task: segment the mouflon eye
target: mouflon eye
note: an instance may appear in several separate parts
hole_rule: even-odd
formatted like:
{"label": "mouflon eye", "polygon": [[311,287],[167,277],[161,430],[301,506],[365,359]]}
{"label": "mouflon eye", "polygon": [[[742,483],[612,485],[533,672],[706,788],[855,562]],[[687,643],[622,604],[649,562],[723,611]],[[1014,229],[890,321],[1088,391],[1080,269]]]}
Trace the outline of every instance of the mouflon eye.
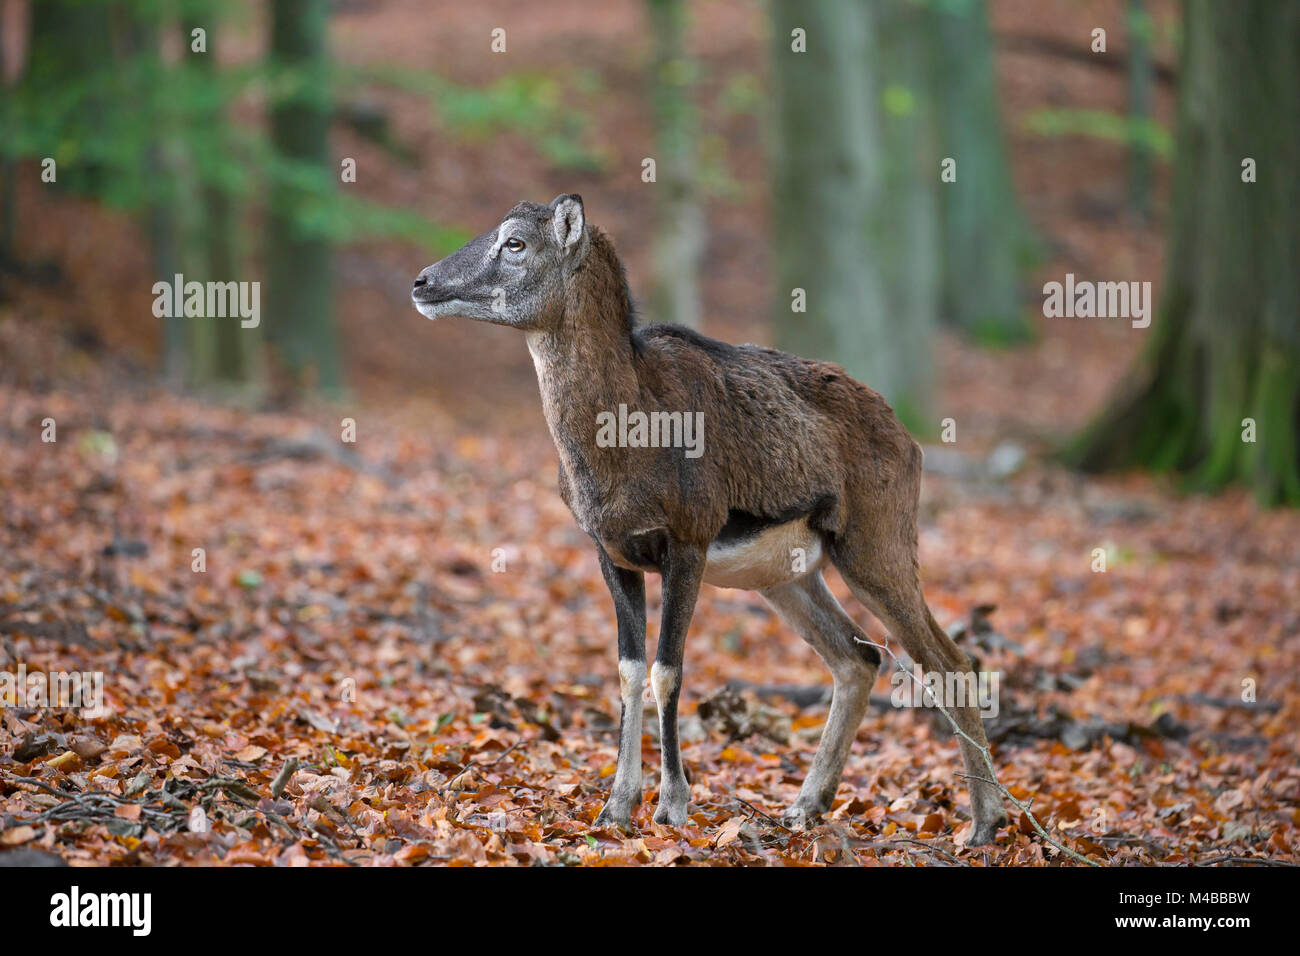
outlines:
{"label": "mouflon eye", "polygon": [[523,251],[525,247],[525,243],[519,239],[513,237],[505,241],[504,245],[508,252],[517,253]]}

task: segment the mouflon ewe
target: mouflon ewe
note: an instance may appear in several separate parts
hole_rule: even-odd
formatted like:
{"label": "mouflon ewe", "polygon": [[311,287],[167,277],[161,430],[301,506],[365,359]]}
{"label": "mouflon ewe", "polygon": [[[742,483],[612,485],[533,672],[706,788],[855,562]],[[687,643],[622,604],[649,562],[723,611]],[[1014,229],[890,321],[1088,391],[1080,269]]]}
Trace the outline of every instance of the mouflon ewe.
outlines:
{"label": "mouflon ewe", "polygon": [[[829,810],[882,658],[831,594],[820,572],[829,562],[923,670],[936,674],[967,673],[971,663],[933,619],[923,596],[918,566],[917,515],[923,453],[879,394],[849,377],[841,367],[752,345],[732,346],[675,325],[636,326],[622,265],[607,234],[586,222],[581,197],[565,193],[548,205],[520,202],[494,228],[418,274],[412,293],[414,306],[429,319],[455,315],[522,329],[534,363],[546,417],[559,457],[559,491],[584,532],[591,536],[616,610],[622,711],[617,772],[599,821],[626,826],[641,795],[642,695],[646,679],[644,573],[662,575],[663,611],[657,655],[649,674],[661,721],[662,776],[655,822],[683,825],[690,793],[679,753],[677,718],[685,640],[701,584],[756,590],[823,657],[833,676],[833,698],[816,757],[786,820],[795,826]],[[970,789],[974,825],[969,845],[989,843],[1007,817],[979,747],[958,737]],[[981,747],[986,740],[974,700],[952,709],[961,730]]]}

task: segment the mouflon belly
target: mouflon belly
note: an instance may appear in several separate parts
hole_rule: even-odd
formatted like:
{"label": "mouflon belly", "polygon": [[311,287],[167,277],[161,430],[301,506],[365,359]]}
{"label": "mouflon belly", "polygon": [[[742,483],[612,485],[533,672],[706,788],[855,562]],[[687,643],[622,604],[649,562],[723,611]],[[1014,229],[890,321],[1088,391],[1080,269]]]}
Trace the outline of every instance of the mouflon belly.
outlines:
{"label": "mouflon belly", "polygon": [[[810,527],[808,515],[784,522],[761,518],[742,512],[732,512],[732,517],[707,550],[703,582],[719,587],[759,590],[790,582],[822,567],[825,559],[821,535]],[[615,564],[632,570],[661,571],[668,539],[662,528],[633,534],[622,541],[602,540],[602,546]]]}
{"label": "mouflon belly", "polygon": [[719,538],[710,544],[706,554],[705,583],[720,587],[758,590],[787,583],[821,567],[824,561],[821,535],[809,527],[806,517],[784,523],[770,525],[750,535],[737,538]]}

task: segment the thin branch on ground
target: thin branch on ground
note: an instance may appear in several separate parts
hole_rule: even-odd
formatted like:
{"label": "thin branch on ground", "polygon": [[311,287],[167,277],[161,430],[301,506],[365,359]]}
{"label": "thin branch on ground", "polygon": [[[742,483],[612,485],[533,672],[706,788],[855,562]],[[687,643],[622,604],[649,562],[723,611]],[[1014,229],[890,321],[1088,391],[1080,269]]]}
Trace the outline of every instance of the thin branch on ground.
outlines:
{"label": "thin branch on ground", "polygon": [[1052,838],[1031,811],[1028,805],[1015,798],[1006,787],[999,782],[990,749],[974,740],[960,726],[953,715],[940,704],[930,687],[902,663],[887,644],[858,638],[855,634],[854,641],[884,651],[894,662],[896,667],[919,685],[937,710],[942,713],[952,727],[954,733],[974,746],[982,754],[989,771],[990,779],[978,778],[995,786],[1001,794],[1022,812],[1042,839],[1071,858],[1090,866],[1096,867],[1101,865]]}
{"label": "thin branch on ground", "polygon": [[297,758],[289,758],[272,782],[270,791],[273,798],[278,799],[282,794],[301,764]]}

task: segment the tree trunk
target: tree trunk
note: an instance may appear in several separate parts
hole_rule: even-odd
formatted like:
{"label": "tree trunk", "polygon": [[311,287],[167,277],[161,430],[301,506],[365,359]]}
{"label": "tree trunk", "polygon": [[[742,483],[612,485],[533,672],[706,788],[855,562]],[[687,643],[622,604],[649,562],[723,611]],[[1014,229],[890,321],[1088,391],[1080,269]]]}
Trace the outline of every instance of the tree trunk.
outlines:
{"label": "tree trunk", "polygon": [[[234,386],[255,385],[257,376],[256,362],[261,338],[261,328],[245,328],[237,317],[209,318],[210,328],[202,340],[203,350],[192,355],[191,371],[194,383],[200,386]],[[228,190],[206,180],[202,187],[202,256],[206,266],[206,281],[226,282],[240,280],[240,222],[237,205]],[[201,25],[206,31],[208,53],[197,55],[196,66],[216,84],[216,20],[214,16],[185,25],[184,34],[189,39],[194,28]],[[199,120],[220,143],[219,149],[224,153],[227,147],[225,103],[214,99]]]}
{"label": "tree trunk", "polygon": [[696,165],[697,116],[691,97],[695,65],[685,49],[685,30],[687,19],[685,0],[647,0],[654,45],[652,88],[656,135],[656,170],[657,226],[653,247],[654,280],[651,304],[655,319],[698,328],[701,320],[700,270],[705,238],[705,223],[699,199]]}
{"label": "tree trunk", "polygon": [[[908,366],[891,349],[893,322],[886,308],[886,290],[868,232],[881,201],[882,185],[879,97],[872,66],[877,55],[868,9],[856,1],[803,4],[793,0],[772,0],[772,68],[774,93],[773,206],[777,285],[774,321],[777,346],[803,356],[834,361],[894,401],[909,394]],[[791,47],[806,41],[806,53]]]}
{"label": "tree trunk", "polygon": [[[341,390],[342,380],[333,309],[332,252],[328,240],[308,234],[304,227],[313,191],[295,174],[272,182],[268,228],[266,322],[268,336],[297,389],[317,388],[331,394]],[[328,5],[321,0],[273,0],[271,7],[271,55],[279,72],[281,94],[271,103],[271,139],[280,156],[296,164],[299,172],[320,177],[318,183],[328,182],[335,174],[330,162],[328,140],[330,114],[326,51]]]}
{"label": "tree trunk", "polygon": [[[1300,504],[1300,185],[1300,128],[1292,119],[1300,113],[1300,6],[1256,1],[1228,4],[1206,0],[1187,0],[1170,232],[1163,307],[1140,367],[1116,401],[1076,442],[1069,457],[1090,470],[1138,465],[1183,472],[1200,488],[1215,489],[1235,480],[1249,485],[1263,504]],[[1245,160],[1254,160],[1258,182],[1243,181]]]}
{"label": "tree trunk", "polygon": [[940,199],[942,260],[942,314],[948,322],[981,340],[999,343],[1024,339],[1028,334],[1021,277],[1026,260],[1032,255],[1033,239],[1020,211],[1011,180],[1001,125],[991,34],[985,0],[953,0],[933,11],[933,70],[938,105],[941,156],[955,161],[956,181],[940,183]]}
{"label": "tree trunk", "polygon": [[907,366],[907,378],[902,391],[893,398],[899,417],[911,426],[933,431],[928,402],[932,386],[932,345],[939,314],[938,158],[931,83],[926,64],[928,13],[912,0],[880,0],[871,6],[880,53],[876,71],[882,106],[879,112],[883,149],[880,160],[884,188],[870,230],[873,257],[879,264],[889,321],[888,349],[894,361]]}
{"label": "tree trunk", "polygon": [[[0,134],[8,141],[15,123],[11,115],[13,98],[12,88],[21,74],[21,67],[16,61],[21,49],[25,48],[26,36],[16,36],[18,22],[0,0],[0,81],[3,85],[3,91],[0,95]],[[15,159],[6,152],[0,150],[0,262],[0,276],[13,258],[12,250],[16,219]]]}
{"label": "tree trunk", "polygon": [[[807,4],[778,0],[772,4],[775,127],[773,164],[775,253],[778,282],[775,322],[777,345],[797,354],[834,361],[887,397],[908,427],[926,429],[931,376],[931,340],[937,304],[935,182],[938,170],[926,158],[933,147],[931,124],[927,123],[925,65],[917,63],[919,12],[905,0],[866,4],[854,1]],[[792,51],[795,29],[802,30],[807,52]],[[806,312],[793,308],[802,294]]]}
{"label": "tree trunk", "polygon": [[1149,133],[1152,126],[1151,108],[1154,83],[1154,69],[1151,47],[1153,24],[1144,0],[1129,0],[1127,17],[1129,41],[1128,70],[1130,132],[1129,181],[1130,205],[1135,215],[1144,220],[1150,218],[1152,166],[1152,155]]}
{"label": "tree trunk", "polygon": [[[149,110],[152,115],[149,137],[142,145],[142,164],[146,172],[147,194],[144,209],[145,229],[149,239],[154,274],[157,280],[171,285],[177,272],[182,274],[188,260],[185,251],[185,209],[178,201],[182,173],[174,115],[160,109],[153,90],[138,89],[135,107]],[[123,41],[114,45],[123,68],[132,61],[159,63],[161,38],[158,19],[134,9],[126,9],[119,24]],[[179,388],[190,383],[190,356],[193,345],[195,329],[183,314],[174,314],[163,319],[162,367],[165,380],[173,387]]]}

